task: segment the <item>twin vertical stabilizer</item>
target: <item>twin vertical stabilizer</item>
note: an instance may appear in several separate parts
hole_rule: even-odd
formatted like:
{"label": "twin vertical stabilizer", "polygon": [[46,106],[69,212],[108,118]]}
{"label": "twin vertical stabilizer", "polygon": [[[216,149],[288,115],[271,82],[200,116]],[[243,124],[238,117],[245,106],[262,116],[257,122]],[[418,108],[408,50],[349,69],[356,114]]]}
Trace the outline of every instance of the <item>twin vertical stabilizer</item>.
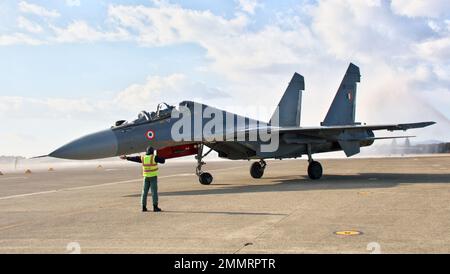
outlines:
{"label": "twin vertical stabilizer", "polygon": [[305,88],[304,82],[304,78],[301,74],[295,73],[292,78],[272,117],[270,123],[275,126],[286,127],[297,127],[300,125],[301,113],[301,108],[302,92]]}
{"label": "twin vertical stabilizer", "polygon": [[355,125],[355,110],[357,83],[360,82],[360,71],[358,67],[350,62],[350,64],[331,105],[325,118],[321,126],[348,125]]}

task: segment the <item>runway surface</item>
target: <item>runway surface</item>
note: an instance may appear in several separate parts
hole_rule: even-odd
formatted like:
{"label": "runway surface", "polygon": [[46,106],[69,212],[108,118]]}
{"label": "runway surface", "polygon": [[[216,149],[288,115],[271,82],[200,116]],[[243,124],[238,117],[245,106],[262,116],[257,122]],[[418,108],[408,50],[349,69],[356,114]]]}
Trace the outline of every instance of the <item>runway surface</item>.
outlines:
{"label": "runway surface", "polygon": [[[303,160],[281,161],[270,161],[262,179],[252,179],[249,174],[250,162],[240,161],[209,162],[204,169],[215,177],[211,186],[200,185],[193,171],[196,163],[174,163],[161,167],[159,182],[161,213],[140,212],[140,192],[142,184],[139,165],[131,163],[121,167],[86,168],[36,172],[29,174],[6,174],[0,176],[0,253],[68,253],[72,251],[84,253],[372,253],[450,253],[450,156],[433,157],[321,160],[325,176],[319,181],[310,181],[306,175],[307,162]],[[336,235],[335,231],[358,230],[360,235],[350,236]]]}

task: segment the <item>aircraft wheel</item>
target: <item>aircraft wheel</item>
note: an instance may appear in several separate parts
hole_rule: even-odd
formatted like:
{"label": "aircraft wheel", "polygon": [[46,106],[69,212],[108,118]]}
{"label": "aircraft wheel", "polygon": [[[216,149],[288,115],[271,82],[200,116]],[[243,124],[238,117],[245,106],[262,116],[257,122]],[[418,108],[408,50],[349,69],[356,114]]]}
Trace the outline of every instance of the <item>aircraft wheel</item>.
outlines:
{"label": "aircraft wheel", "polygon": [[205,172],[199,175],[199,182],[203,185],[209,185],[211,184],[213,180],[213,176],[209,173]]}
{"label": "aircraft wheel", "polygon": [[323,171],[322,167],[320,163],[316,161],[311,161],[308,167],[308,175],[310,179],[315,180],[320,179],[322,176]]}
{"label": "aircraft wheel", "polygon": [[262,177],[264,173],[264,167],[258,162],[256,162],[252,164],[250,169],[250,173],[253,178],[258,179]]}

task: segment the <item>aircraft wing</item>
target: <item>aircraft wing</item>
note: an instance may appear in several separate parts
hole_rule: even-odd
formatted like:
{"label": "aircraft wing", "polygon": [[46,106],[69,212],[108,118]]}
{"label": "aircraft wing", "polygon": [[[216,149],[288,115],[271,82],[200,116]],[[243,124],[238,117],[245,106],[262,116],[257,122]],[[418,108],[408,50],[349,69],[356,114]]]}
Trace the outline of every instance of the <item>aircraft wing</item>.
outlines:
{"label": "aircraft wing", "polygon": [[[251,134],[257,134],[257,131],[276,133],[283,134],[294,134],[312,137],[317,141],[317,139],[328,139],[328,137],[335,136],[343,131],[349,132],[353,131],[370,130],[381,130],[396,131],[401,130],[405,131],[409,129],[420,128],[427,127],[436,123],[432,121],[427,122],[410,123],[398,124],[372,125],[357,125],[335,126],[304,127],[274,127],[270,125],[251,129],[242,129],[237,131],[233,134],[225,134],[221,133],[205,136],[205,139],[211,141],[219,137],[224,138],[225,135],[225,141],[234,141],[247,138]],[[394,138],[392,137],[382,137],[385,138]]]}

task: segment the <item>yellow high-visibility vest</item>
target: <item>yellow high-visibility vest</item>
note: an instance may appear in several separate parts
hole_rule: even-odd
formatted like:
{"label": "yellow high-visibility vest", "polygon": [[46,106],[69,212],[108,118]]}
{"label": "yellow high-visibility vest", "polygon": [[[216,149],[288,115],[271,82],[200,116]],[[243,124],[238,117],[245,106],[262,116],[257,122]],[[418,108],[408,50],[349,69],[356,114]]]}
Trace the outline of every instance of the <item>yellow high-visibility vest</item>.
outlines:
{"label": "yellow high-visibility vest", "polygon": [[141,157],[143,172],[143,177],[151,177],[158,176],[158,165],[155,160],[155,156],[153,155],[146,155]]}

